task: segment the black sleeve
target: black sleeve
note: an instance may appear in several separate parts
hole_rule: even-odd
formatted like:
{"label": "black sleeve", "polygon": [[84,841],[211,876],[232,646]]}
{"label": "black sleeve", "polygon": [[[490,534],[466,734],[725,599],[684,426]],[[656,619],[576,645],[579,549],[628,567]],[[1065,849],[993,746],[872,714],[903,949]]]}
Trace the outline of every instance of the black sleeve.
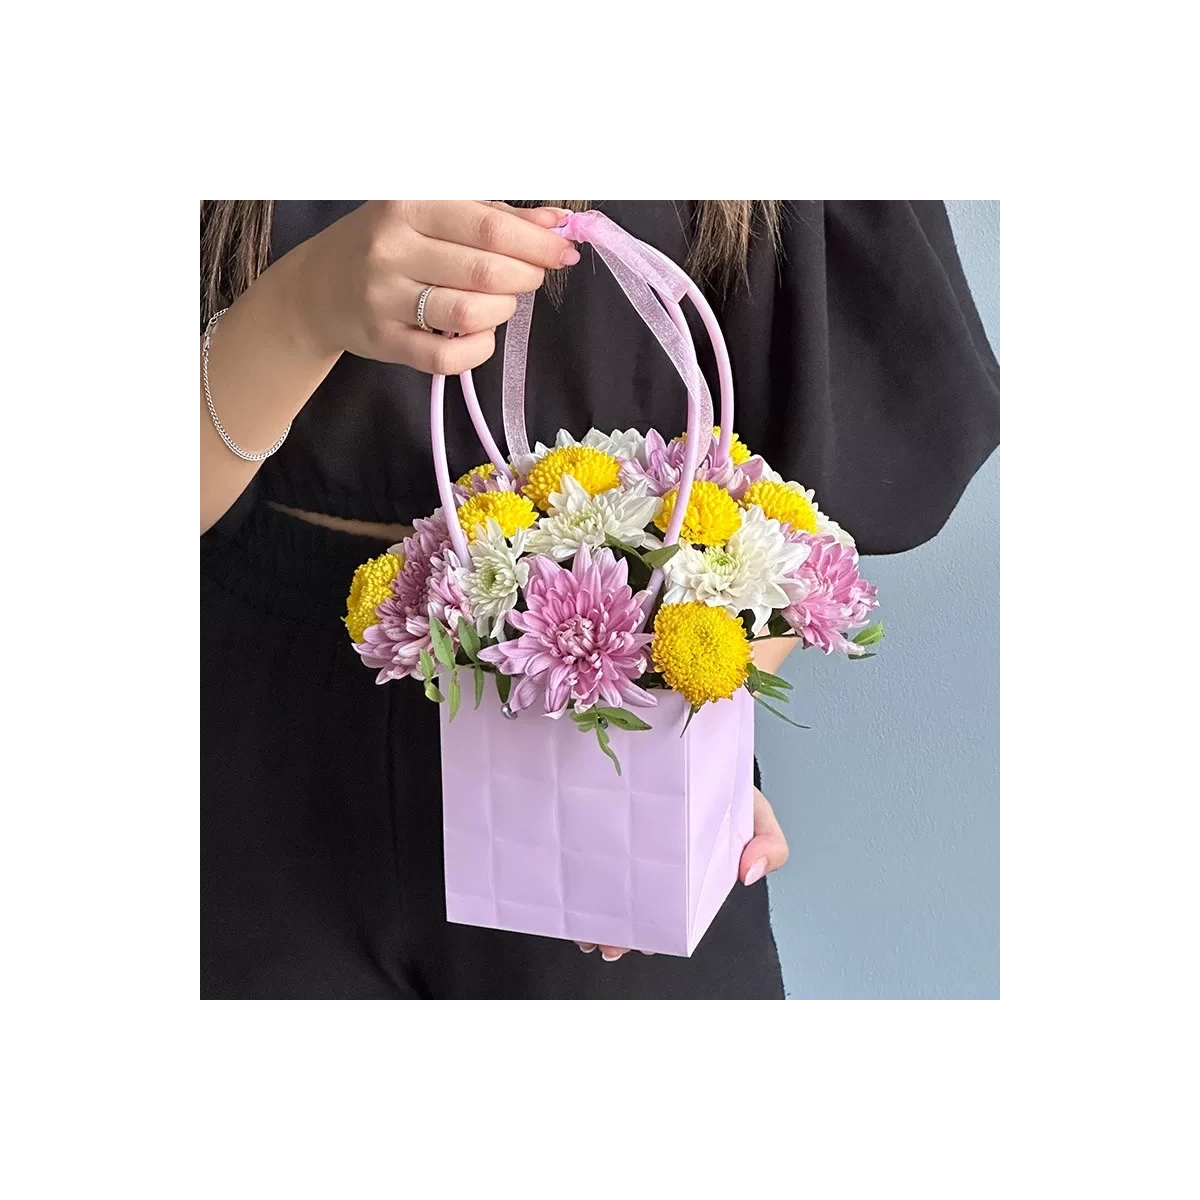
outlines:
{"label": "black sleeve", "polygon": [[854,536],[865,555],[903,551],[928,540],[941,529],[971,478],[999,443],[999,370],[965,280],[944,206],[940,201],[786,201],[779,261],[760,243],[751,258],[751,289],[732,294],[723,306],[723,322],[735,368],[738,433],[783,475],[815,490],[820,507]]}

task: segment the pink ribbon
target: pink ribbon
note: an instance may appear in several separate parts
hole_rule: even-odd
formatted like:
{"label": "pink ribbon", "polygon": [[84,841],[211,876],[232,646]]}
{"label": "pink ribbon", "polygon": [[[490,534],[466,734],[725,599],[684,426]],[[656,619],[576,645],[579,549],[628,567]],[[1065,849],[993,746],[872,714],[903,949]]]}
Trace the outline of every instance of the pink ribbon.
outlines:
{"label": "pink ribbon", "polygon": [[[712,397],[697,361],[690,337],[682,334],[658,297],[676,306],[689,291],[692,282],[680,268],[626,232],[599,211],[570,213],[554,230],[569,240],[591,244],[615,277],[622,290],[666,352],[688,391],[689,407],[695,406],[695,413],[689,413],[689,422],[696,431],[695,462],[708,451],[713,423]],[[519,295],[516,310],[506,330],[503,375],[503,416],[505,435],[510,455],[515,462],[530,453],[525,420],[525,390],[528,344],[535,294]]]}

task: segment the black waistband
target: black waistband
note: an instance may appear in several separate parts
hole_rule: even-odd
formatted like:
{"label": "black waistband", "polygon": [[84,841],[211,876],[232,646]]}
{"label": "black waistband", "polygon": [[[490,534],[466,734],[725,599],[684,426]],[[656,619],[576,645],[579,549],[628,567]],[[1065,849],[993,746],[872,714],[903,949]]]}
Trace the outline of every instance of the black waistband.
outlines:
{"label": "black waistband", "polygon": [[280,513],[260,501],[231,532],[207,535],[201,539],[201,572],[204,577],[261,610],[322,627],[338,623],[345,614],[345,603],[356,567],[387,549],[387,541],[332,530]]}

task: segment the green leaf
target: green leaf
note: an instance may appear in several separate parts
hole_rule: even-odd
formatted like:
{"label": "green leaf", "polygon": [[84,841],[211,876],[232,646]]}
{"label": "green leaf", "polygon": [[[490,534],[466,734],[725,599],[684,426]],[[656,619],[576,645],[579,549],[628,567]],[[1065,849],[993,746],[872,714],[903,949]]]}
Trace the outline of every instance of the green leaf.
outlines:
{"label": "green leaf", "polygon": [[755,701],[778,718],[799,729],[809,729],[810,727],[794,721],[768,703],[759,696],[755,695]]}
{"label": "green leaf", "polygon": [[448,669],[452,669],[454,665],[454,652],[452,642],[444,626],[438,618],[430,616],[429,621],[431,639],[437,660]]}
{"label": "green leaf", "polygon": [[668,563],[680,549],[680,545],[677,543],[673,545],[665,546],[643,552],[641,556],[645,562],[655,569],[660,569]]}
{"label": "green leaf", "polygon": [[610,744],[608,736],[604,729],[597,725],[595,730],[600,748],[613,763],[619,777],[622,774],[620,762]]}
{"label": "green leaf", "polygon": [[474,708],[478,710],[482,702],[485,686],[485,673],[478,663],[474,667],[473,671],[474,677]]}
{"label": "green leaf", "polygon": [[884,630],[881,622],[875,622],[859,632],[852,640],[856,645],[867,646],[880,642],[884,637]]}
{"label": "green leaf", "polygon": [[635,714],[623,708],[607,707],[598,707],[593,710],[598,716],[606,719],[614,726],[620,729],[630,731],[643,731],[651,729],[651,726]]}
{"label": "green leaf", "polygon": [[458,671],[453,669],[450,674],[448,691],[449,705],[449,718],[452,722],[458,714],[461,706],[461,690]]}
{"label": "green leaf", "polygon": [[768,623],[768,631],[771,635],[776,637],[789,636],[794,636],[794,632],[783,617],[777,612],[773,614]]}
{"label": "green leaf", "polygon": [[605,541],[605,545],[611,549],[619,551],[633,559],[645,563],[647,560],[640,551],[636,549],[619,539],[611,535],[606,535]]}
{"label": "green leaf", "polygon": [[875,654],[868,652],[857,655],[849,655],[848,658],[850,662],[861,661],[875,657]]}
{"label": "green leaf", "polygon": [[786,680],[780,677],[756,668],[755,672],[761,685],[788,692],[793,691],[793,685]]}
{"label": "green leaf", "polygon": [[502,705],[507,704],[509,696],[511,690],[512,680],[511,676],[505,675],[497,672],[494,677],[496,681],[497,692]]}
{"label": "green leaf", "polygon": [[443,703],[443,697],[435,682],[431,679],[425,682],[424,688],[426,697],[432,701],[439,703]]}
{"label": "green leaf", "polygon": [[699,710],[699,706],[691,706],[689,712],[686,722],[681,733],[681,739],[685,735],[692,720]]}
{"label": "green leaf", "polygon": [[421,649],[419,653],[419,662],[423,681],[427,683],[432,680],[436,672],[436,667],[433,658],[426,649]]}
{"label": "green leaf", "polygon": [[591,709],[585,712],[570,711],[569,717],[578,728],[584,732],[589,732],[598,727],[598,722],[599,718],[595,709]]}
{"label": "green leaf", "polygon": [[481,640],[475,627],[468,621],[460,620],[457,627],[458,637],[463,650],[472,662],[476,662],[481,648]]}

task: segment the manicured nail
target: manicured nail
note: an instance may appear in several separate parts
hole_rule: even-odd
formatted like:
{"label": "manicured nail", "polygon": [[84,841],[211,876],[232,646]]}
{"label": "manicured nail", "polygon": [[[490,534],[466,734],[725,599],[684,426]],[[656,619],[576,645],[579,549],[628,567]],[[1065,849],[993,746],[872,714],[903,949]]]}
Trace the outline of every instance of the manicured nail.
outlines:
{"label": "manicured nail", "polygon": [[596,944],[579,944],[579,948],[584,954],[593,952],[596,948]]}
{"label": "manicured nail", "polygon": [[748,870],[744,882],[745,886],[749,886],[755,883],[765,875],[767,867],[767,859],[764,857],[756,860]]}
{"label": "manicured nail", "polygon": [[562,254],[560,261],[562,267],[572,266],[578,263],[581,258],[579,251],[573,246],[569,246]]}
{"label": "manicured nail", "polygon": [[602,959],[606,962],[614,962],[619,960],[623,955],[619,953],[610,956],[608,953],[602,951]]}
{"label": "manicured nail", "polygon": [[654,956],[657,952],[643,950],[639,952],[646,956]]}

